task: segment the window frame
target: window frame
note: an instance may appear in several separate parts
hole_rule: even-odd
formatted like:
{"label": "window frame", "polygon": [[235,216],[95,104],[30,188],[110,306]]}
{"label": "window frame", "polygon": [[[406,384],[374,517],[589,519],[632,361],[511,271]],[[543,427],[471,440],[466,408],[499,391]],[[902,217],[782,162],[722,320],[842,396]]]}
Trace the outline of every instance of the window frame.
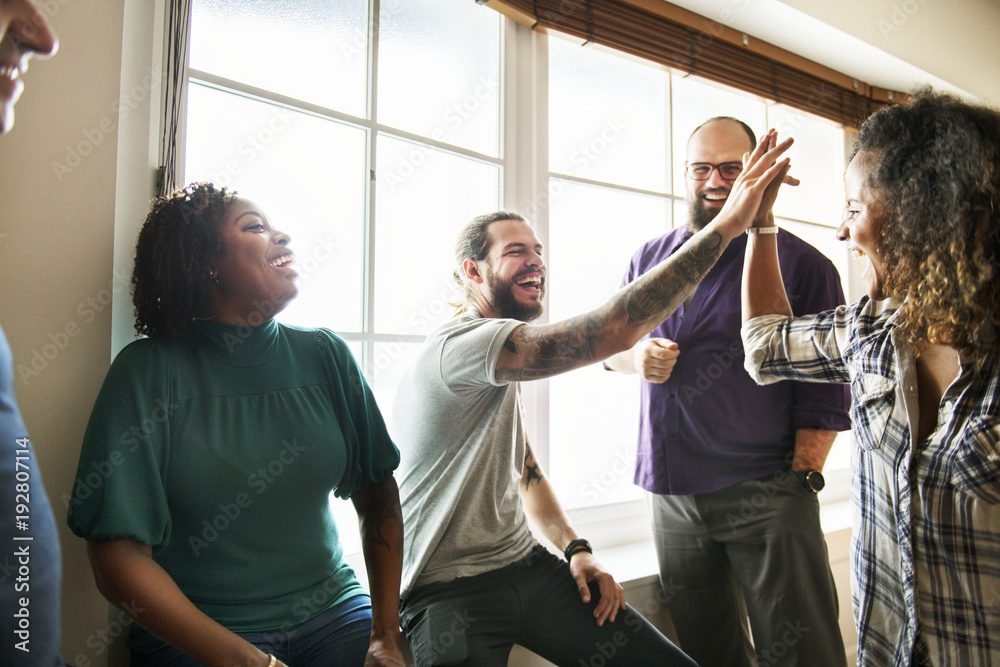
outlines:
{"label": "window frame", "polygon": [[[583,177],[550,172],[548,156],[548,36],[505,17],[501,22],[500,53],[500,151],[496,157],[378,123],[378,20],[381,0],[369,0],[368,85],[365,117],[359,117],[292,98],[190,67],[184,71],[175,168],[186,184],[185,166],[187,117],[186,100],[188,87],[194,82],[361,129],[366,136],[366,170],[377,174],[377,149],[379,136],[388,136],[498,167],[502,207],[521,211],[532,220],[541,243],[549,247],[549,185],[555,180],[642,194],[662,199],[670,203],[664,234],[675,226],[674,205],[684,200],[683,193],[674,193],[672,173],[678,162],[671,157],[669,191],[662,193],[617,185]],[[421,343],[425,335],[377,333],[375,329],[375,300],[377,193],[372,178],[366,182],[362,331],[337,331],[347,342],[361,347],[361,368],[371,383],[376,373],[376,345],[384,343]],[[645,540],[651,536],[643,499],[578,508],[565,507],[577,530],[598,546],[605,547]],[[551,454],[549,406],[551,396],[548,380],[523,383],[522,392],[528,432],[536,457],[551,475]],[[847,475],[839,472],[828,476],[829,487],[821,498],[825,503],[846,500]],[[670,156],[675,154],[672,113],[666,118]],[[668,79],[669,106],[672,110],[673,89],[671,72],[663,70]],[[796,220],[806,225],[817,225],[813,221]],[[622,57],[637,59],[629,54],[614,52]],[[847,283],[858,280],[852,274]]]}

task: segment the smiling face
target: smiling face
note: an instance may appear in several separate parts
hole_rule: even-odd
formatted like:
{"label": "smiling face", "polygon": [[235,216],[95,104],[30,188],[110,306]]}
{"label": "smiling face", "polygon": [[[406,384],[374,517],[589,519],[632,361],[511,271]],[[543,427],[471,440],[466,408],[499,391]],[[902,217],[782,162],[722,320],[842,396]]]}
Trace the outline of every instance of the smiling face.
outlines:
{"label": "smiling face", "polygon": [[0,0],[0,135],[9,131],[14,122],[14,105],[23,91],[22,76],[27,69],[29,59],[34,56],[49,56],[57,50],[57,40],[46,20],[30,0]]}
{"label": "smiling face", "polygon": [[219,228],[222,250],[213,262],[216,280],[213,296],[213,315],[216,320],[232,324],[259,323],[270,319],[284,308],[299,293],[295,283],[298,273],[292,266],[294,255],[287,247],[289,236],[273,228],[260,207],[245,199],[235,198],[227,207]]}
{"label": "smiling face", "polygon": [[[705,124],[690,137],[687,148],[687,164],[700,163],[709,163],[715,165],[732,162],[741,163],[744,153],[752,150],[750,139],[741,125],[733,120],[719,119]],[[686,175],[686,198],[689,208],[689,217],[688,226],[693,232],[703,228],[718,215],[724,205],[733,186],[733,181],[723,179],[718,169],[713,169],[707,180],[697,181]]]}
{"label": "smiling face", "polygon": [[483,316],[496,316],[527,321],[535,319],[542,314],[546,267],[541,257],[542,246],[530,225],[521,220],[503,220],[491,224],[488,229],[491,240],[490,250],[484,260],[477,262],[482,279],[483,296],[493,312],[483,312]]}
{"label": "smiling face", "polygon": [[883,299],[887,296],[884,291],[886,258],[882,255],[880,245],[881,227],[886,211],[884,200],[880,192],[870,186],[868,175],[874,164],[874,159],[869,151],[860,151],[852,160],[845,173],[845,189],[847,200],[847,210],[844,219],[837,230],[838,239],[844,241],[860,266],[867,293],[871,299]]}

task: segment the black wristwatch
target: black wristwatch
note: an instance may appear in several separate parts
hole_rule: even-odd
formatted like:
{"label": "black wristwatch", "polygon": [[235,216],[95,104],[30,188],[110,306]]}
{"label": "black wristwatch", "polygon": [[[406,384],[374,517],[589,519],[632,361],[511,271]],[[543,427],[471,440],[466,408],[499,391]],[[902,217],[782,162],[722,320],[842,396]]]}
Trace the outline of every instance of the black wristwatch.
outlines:
{"label": "black wristwatch", "polygon": [[564,550],[564,555],[567,562],[569,562],[574,554],[585,551],[585,552],[593,554],[593,550],[588,540],[582,538],[578,538],[569,542],[569,543]]}
{"label": "black wristwatch", "polygon": [[792,473],[806,488],[814,493],[819,493],[825,486],[825,479],[820,471],[815,470],[801,471],[791,470]]}

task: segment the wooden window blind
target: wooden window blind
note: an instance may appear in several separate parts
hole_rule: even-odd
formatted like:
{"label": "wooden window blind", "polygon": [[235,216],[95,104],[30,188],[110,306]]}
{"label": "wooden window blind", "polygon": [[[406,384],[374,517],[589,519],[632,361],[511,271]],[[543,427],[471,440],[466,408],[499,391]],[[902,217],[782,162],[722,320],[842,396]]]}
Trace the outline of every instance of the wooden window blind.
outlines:
{"label": "wooden window blind", "polygon": [[838,122],[848,127],[858,127],[872,112],[905,97],[898,92],[880,89],[734,30],[714,21],[660,0],[487,0],[486,5],[535,30],[555,30],[717,82]]}

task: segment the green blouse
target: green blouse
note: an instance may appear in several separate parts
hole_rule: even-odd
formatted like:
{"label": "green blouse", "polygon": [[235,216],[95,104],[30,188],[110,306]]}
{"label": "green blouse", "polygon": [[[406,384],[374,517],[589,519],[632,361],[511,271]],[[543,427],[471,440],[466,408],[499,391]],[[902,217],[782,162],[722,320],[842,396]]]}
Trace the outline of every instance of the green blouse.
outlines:
{"label": "green blouse", "polygon": [[[297,624],[364,590],[342,557],[343,551],[329,505],[330,492],[343,499],[391,476],[400,458],[369,388],[345,342],[330,330],[296,328],[272,321],[256,327],[203,323],[205,337],[196,347],[178,340],[139,340],[126,347],[114,361],[98,397],[88,425],[69,510],[69,526],[86,541],[128,537],[153,547],[153,556],[198,608],[234,632],[274,630]],[[133,626],[129,645],[146,653],[163,645],[146,631]]]}

